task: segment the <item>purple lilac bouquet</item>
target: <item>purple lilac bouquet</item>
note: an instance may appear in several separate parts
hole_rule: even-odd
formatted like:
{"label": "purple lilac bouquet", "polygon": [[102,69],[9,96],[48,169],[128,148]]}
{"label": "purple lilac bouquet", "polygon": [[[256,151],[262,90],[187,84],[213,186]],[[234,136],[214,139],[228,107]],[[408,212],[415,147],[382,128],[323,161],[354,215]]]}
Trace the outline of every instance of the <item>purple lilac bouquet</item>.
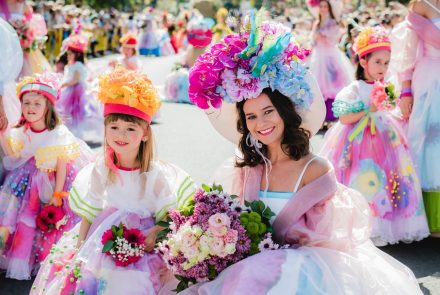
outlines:
{"label": "purple lilac bouquet", "polygon": [[176,290],[178,292],[195,283],[215,279],[223,269],[251,255],[267,249],[277,249],[278,247],[271,239],[270,232],[272,231],[269,220],[275,214],[260,201],[247,203],[250,207],[242,205],[235,200],[236,196],[231,196],[223,192],[221,186],[210,187],[203,184],[203,188],[196,191],[192,202],[187,206],[178,210],[170,209],[166,220],[158,223],[166,229],[159,234],[156,251],[161,254],[167,266],[175,275],[180,282]]}
{"label": "purple lilac bouquet", "polygon": [[250,30],[237,34],[232,34],[225,37],[222,43],[215,44],[204,54],[200,56],[195,64],[191,69],[189,75],[189,97],[199,108],[207,109],[211,106],[215,108],[220,108],[223,100],[230,103],[236,102],[257,97],[263,89],[269,87],[291,98],[296,105],[303,108],[310,106],[312,99],[309,85],[305,80],[306,68],[301,62],[309,53],[307,49],[300,48],[293,40],[289,29],[278,23],[262,21],[263,18],[260,11],[256,16],[251,14],[250,25]]}

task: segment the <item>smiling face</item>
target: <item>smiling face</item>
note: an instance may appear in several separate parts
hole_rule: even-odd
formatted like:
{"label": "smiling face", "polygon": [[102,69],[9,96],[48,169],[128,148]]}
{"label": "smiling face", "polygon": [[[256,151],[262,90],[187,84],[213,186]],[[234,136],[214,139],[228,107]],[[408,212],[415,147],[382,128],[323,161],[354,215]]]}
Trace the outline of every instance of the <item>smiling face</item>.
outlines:
{"label": "smiling face", "polygon": [[130,47],[122,46],[121,50],[123,55],[127,57],[130,57],[134,55],[135,53],[135,49]]}
{"label": "smiling face", "polygon": [[44,122],[46,113],[48,108],[48,102],[46,98],[42,95],[38,93],[34,92],[27,92],[22,97],[22,102],[21,106],[23,115],[27,122],[32,123]]}
{"label": "smiling face", "polygon": [[390,51],[386,50],[379,50],[372,53],[367,59],[363,59],[365,58],[360,59],[360,65],[364,68],[365,74],[367,80],[374,81],[383,80],[388,69],[390,58]]}
{"label": "smiling face", "polygon": [[268,96],[264,92],[256,98],[248,100],[244,103],[243,109],[246,120],[246,125],[251,135],[264,144],[269,146],[270,145],[281,144],[284,131],[284,122]]}
{"label": "smiling face", "polygon": [[124,157],[135,159],[139,151],[139,148],[142,140],[146,140],[149,126],[144,127],[136,123],[124,121],[124,120],[119,119],[113,122],[109,122],[105,127],[105,131],[106,141],[109,146],[118,154],[124,155]]}

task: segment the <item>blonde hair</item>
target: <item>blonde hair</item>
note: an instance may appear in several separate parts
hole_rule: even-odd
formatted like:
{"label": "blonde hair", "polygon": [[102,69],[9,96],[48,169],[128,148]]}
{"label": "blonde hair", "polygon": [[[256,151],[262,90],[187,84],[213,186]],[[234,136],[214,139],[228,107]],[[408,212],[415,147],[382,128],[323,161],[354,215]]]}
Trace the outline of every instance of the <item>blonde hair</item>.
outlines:
{"label": "blonde hair", "polygon": [[[144,120],[134,116],[123,114],[110,114],[105,117],[104,124],[106,127],[110,122],[115,122],[119,120],[136,124],[144,128],[148,128],[148,140],[140,142],[139,150],[136,158],[140,164],[140,173],[150,171],[151,167],[151,163],[154,157],[154,143],[153,136],[151,128],[148,123]],[[109,181],[114,182],[116,178],[116,175],[109,166],[106,160],[106,165],[108,169]],[[105,159],[113,161],[114,166],[118,164],[117,156],[114,153],[112,159]],[[108,146],[106,139],[105,138],[105,150]],[[106,153],[107,156],[107,150]]]}
{"label": "blonde hair", "polygon": [[[45,124],[46,128],[50,131],[55,129],[56,127],[62,123],[62,122],[58,115],[54,106],[51,101],[41,94],[38,95],[40,95],[46,99],[47,104],[47,108],[45,116]],[[23,115],[22,117],[18,123],[14,128],[18,128],[24,126],[26,122],[26,120]]]}

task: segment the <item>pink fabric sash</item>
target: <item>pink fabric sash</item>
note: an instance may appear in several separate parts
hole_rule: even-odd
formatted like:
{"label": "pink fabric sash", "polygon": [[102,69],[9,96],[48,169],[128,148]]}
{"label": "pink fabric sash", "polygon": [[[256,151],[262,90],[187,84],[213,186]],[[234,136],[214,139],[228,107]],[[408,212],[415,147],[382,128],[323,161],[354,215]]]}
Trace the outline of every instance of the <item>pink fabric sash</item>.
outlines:
{"label": "pink fabric sash", "polygon": [[[361,194],[338,183],[334,171],[331,170],[300,189],[295,194],[288,202],[276,218],[273,224],[275,241],[285,244],[304,246],[313,246],[331,248],[343,251],[351,249],[369,239],[371,229],[370,210],[367,203]],[[232,191],[243,199],[250,201],[257,200],[264,168],[260,165],[255,167],[237,168]]]}
{"label": "pink fabric sash", "polygon": [[407,20],[410,28],[414,30],[417,34],[420,39],[438,49],[440,49],[440,29],[433,24],[430,20],[414,12],[410,11],[407,17]]}

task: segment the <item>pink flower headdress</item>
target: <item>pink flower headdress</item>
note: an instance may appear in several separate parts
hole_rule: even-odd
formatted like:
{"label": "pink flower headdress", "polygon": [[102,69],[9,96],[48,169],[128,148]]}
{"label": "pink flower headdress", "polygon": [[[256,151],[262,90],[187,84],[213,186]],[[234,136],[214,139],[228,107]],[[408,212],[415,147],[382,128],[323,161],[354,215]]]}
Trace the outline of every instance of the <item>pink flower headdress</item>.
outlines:
{"label": "pink flower headdress", "polygon": [[360,58],[372,52],[379,50],[386,50],[391,51],[391,43],[389,39],[389,33],[384,27],[380,26],[373,27],[368,27],[364,28],[355,40],[353,49]]}
{"label": "pink flower headdress", "polygon": [[45,72],[41,74],[36,74],[32,76],[27,76],[22,79],[18,84],[16,88],[18,98],[21,100],[22,96],[26,93],[30,92],[34,92],[39,93],[46,97],[51,103],[55,105],[60,93],[60,88],[61,76],[58,74],[50,72]]}

